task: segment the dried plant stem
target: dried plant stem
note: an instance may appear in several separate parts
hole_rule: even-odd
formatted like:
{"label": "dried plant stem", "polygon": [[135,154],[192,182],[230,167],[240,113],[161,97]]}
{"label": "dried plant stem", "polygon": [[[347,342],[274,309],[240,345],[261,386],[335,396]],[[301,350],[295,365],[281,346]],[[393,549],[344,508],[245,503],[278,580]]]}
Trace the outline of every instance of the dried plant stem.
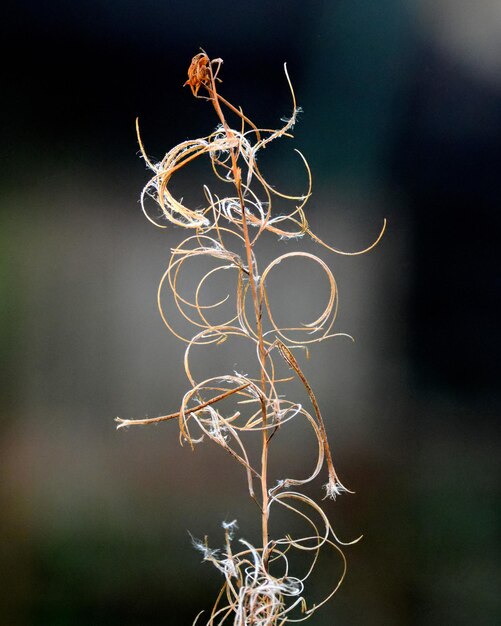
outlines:
{"label": "dried plant stem", "polygon": [[[179,411],[165,416],[135,420],[120,419],[118,416],[115,420],[118,424],[117,428],[127,427],[133,425],[147,425],[180,418],[181,412]],[[185,416],[195,413],[232,395],[241,391],[249,386],[250,382],[220,394],[205,402],[184,411]]]}
{"label": "dried plant stem", "polygon": [[[340,546],[350,544],[339,540],[321,506],[298,490],[315,479],[327,463],[326,497],[334,498],[346,490],[336,473],[324,421],[315,394],[292,350],[301,347],[308,353],[309,345],[346,334],[332,332],[337,313],[338,297],[336,282],[327,264],[315,255],[302,251],[280,254],[259,274],[253,247],[264,230],[286,240],[307,235],[330,251],[351,255],[370,251],[383,235],[386,221],[376,241],[362,252],[344,253],[326,244],[310,230],[303,209],[311,193],[311,173],[305,157],[299,152],[309,182],[306,194],[295,196],[283,193],[267,182],[257,165],[257,153],[277,138],[290,137],[299,111],[289,76],[284,65],[293,105],[293,114],[278,130],[258,128],[246,115],[217,92],[222,59],[211,60],[203,51],[193,58],[186,83],[195,97],[211,102],[220,124],[209,136],[185,141],[172,148],[159,163],[153,163],[146,154],[138,131],[139,146],[146,163],[155,174],[141,193],[141,204],[147,220],[164,229],[166,221],[195,233],[171,250],[171,258],[158,287],[157,301],[161,317],[168,329],[185,344],[184,369],[192,388],[183,396],[180,410],[161,417],[132,420],[117,419],[118,427],[150,424],[178,419],[180,443],[188,442],[191,447],[207,438],[218,445],[246,470],[248,493],[257,504],[261,515],[260,548],[240,538],[241,550],[234,550],[231,543],[237,528],[236,521],[225,523],[225,551],[211,549],[205,541],[193,540],[195,547],[224,575],[224,581],[205,626],[222,626],[231,621],[234,626],[282,626],[307,619],[336,592],[346,573],[346,560]],[[278,325],[265,283],[276,266],[293,258],[315,263],[323,271],[328,283],[326,305],[314,321],[285,327]],[[316,461],[305,477],[293,475],[281,478],[270,488],[268,469],[271,439],[292,419],[304,419],[317,445]],[[247,340],[257,351],[259,373],[256,379],[234,371],[196,381],[191,363],[193,347],[221,343],[234,337]],[[220,198],[204,185],[207,207],[191,209],[173,196],[169,185],[174,174],[200,157],[208,157],[217,180],[233,185],[234,195]],[[303,591],[323,547],[331,547],[341,560],[341,572],[328,595],[308,607]],[[230,300],[230,294],[214,303],[202,304],[202,288],[217,275],[229,271],[236,272],[235,309],[216,324],[210,321],[216,309]],[[307,535],[294,538],[288,534],[270,539],[269,523],[271,510],[279,507],[307,524]],[[184,264],[195,258],[209,259],[217,265],[207,270],[193,290],[192,302],[180,289]],[[197,330],[191,339],[178,332],[164,310],[163,297],[167,289],[182,319]],[[283,395],[281,386],[297,377],[303,383],[313,412]],[[255,433],[261,440],[260,461],[251,462],[242,438],[246,433]],[[297,576],[290,571],[289,554],[293,550],[306,557],[306,573]],[[241,406],[230,415],[216,405],[230,397]],[[275,215],[271,210],[275,198],[284,204],[295,203],[291,211]],[[151,216],[146,208],[146,199],[153,198],[162,210],[161,218]],[[282,361],[294,372],[294,376],[282,376],[278,370]],[[240,130],[231,127],[223,111],[238,118]],[[254,481],[259,481],[260,495],[254,492]],[[201,434],[196,438],[192,433],[194,426]]]}
{"label": "dried plant stem", "polygon": [[[235,186],[240,206],[242,228],[245,245],[248,275],[250,285],[256,321],[256,333],[259,346],[261,389],[266,396],[266,362],[267,354],[264,343],[262,321],[262,310],[263,302],[258,293],[255,280],[255,270],[245,206],[242,190],[241,170],[238,165],[238,152],[236,147],[230,147],[232,178]],[[268,459],[269,437],[267,430],[268,420],[265,404],[262,408],[262,442],[261,465],[261,489],[262,501],[261,505],[263,558],[266,569],[268,561],[267,548],[269,541],[268,521],[269,517],[269,501],[267,475]],[[224,128],[229,145],[233,144],[234,136],[226,121],[224,114],[219,103],[220,98],[234,113],[242,117],[243,121],[249,123],[248,118],[217,93],[216,81],[211,64],[208,68],[210,78],[209,97]],[[259,130],[251,123],[259,138]]]}

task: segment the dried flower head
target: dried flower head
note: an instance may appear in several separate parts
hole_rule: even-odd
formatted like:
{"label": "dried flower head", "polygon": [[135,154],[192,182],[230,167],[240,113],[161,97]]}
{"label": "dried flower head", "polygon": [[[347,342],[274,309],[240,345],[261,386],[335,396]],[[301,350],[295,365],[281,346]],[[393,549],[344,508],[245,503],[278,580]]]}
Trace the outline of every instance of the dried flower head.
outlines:
{"label": "dried flower head", "polygon": [[[188,70],[188,79],[183,86],[189,85],[194,96],[198,97],[199,88],[203,87],[209,91],[211,90],[213,79],[217,79],[217,73],[222,60],[218,59],[211,61],[206,53],[203,51],[194,56]],[[213,70],[213,66],[217,66],[215,71]]]}

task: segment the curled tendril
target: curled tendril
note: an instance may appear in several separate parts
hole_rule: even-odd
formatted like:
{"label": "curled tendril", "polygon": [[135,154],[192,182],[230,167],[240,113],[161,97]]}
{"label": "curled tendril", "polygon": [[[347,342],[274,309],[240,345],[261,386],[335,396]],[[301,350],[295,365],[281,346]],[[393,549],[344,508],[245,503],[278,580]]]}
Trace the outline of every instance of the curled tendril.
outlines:
{"label": "curled tendril", "polygon": [[[292,115],[277,129],[259,128],[237,108],[220,95],[217,88],[222,59],[210,59],[204,50],[192,59],[186,83],[194,96],[211,102],[220,121],[215,131],[204,137],[179,143],[156,164],[147,157],[137,124],[138,141],[142,155],[153,176],[141,192],[141,205],[147,219],[163,229],[170,223],[192,231],[172,252],[158,290],[158,305],[163,321],[172,333],[187,344],[183,364],[190,384],[177,412],[151,419],[118,420],[118,428],[178,420],[180,442],[194,446],[208,439],[219,446],[244,468],[249,493],[261,511],[263,527],[262,547],[256,547],[242,538],[235,550],[236,521],[224,523],[225,539],[224,549],[210,549],[207,540],[192,539],[195,548],[224,575],[224,583],[206,623],[211,626],[233,623],[238,626],[275,626],[306,620],[337,591],[346,573],[346,560],[340,546],[351,544],[339,540],[319,503],[295,490],[314,480],[327,467],[326,498],[347,492],[335,470],[324,421],[313,390],[292,351],[327,339],[347,334],[333,332],[338,306],[338,293],[335,278],[325,261],[308,252],[290,252],[277,257],[259,273],[253,246],[266,230],[284,240],[308,235],[317,243],[338,254],[355,255],[369,251],[381,240],[387,221],[373,244],[358,252],[342,252],[326,244],[309,229],[304,208],[311,194],[312,174],[304,155],[296,150],[306,171],[306,191],[299,195],[285,193],[269,183],[258,166],[258,153],[274,140],[290,136],[300,112],[286,66],[284,70],[292,101]],[[327,302],[313,321],[298,321],[298,326],[282,327],[277,322],[266,284],[270,274],[278,265],[295,257],[318,265],[327,279]],[[282,476],[273,487],[268,484],[267,461],[271,440],[299,418],[305,420],[317,445],[316,460],[304,478]],[[256,350],[259,378],[235,372],[196,380],[191,364],[193,348],[223,343],[234,338],[244,339]],[[199,158],[208,158],[216,179],[229,185],[229,193],[220,197],[204,184],[205,207],[191,208],[171,193],[171,181],[177,172]],[[305,591],[322,548],[329,547],[340,557],[341,573],[326,597],[308,606]],[[309,529],[305,536],[269,538],[268,520],[272,510],[278,508],[303,520]],[[233,272],[234,282],[228,284],[228,294],[215,302],[202,299],[212,278],[220,272]],[[195,259],[206,260],[204,274],[191,290],[191,298],[181,286],[186,265]],[[284,385],[297,378],[305,388],[312,411],[284,396]],[[259,436],[263,444],[260,465],[251,460],[245,444],[248,434]],[[308,563],[302,575],[290,572],[290,554],[301,551]],[[176,308],[182,321],[195,328],[195,334],[187,336],[175,328],[169,311]],[[238,129],[230,126],[223,111],[239,120]],[[147,201],[152,199],[161,210],[154,215]],[[277,200],[281,206],[279,214],[273,207]],[[170,293],[170,305],[165,304],[165,295]]]}

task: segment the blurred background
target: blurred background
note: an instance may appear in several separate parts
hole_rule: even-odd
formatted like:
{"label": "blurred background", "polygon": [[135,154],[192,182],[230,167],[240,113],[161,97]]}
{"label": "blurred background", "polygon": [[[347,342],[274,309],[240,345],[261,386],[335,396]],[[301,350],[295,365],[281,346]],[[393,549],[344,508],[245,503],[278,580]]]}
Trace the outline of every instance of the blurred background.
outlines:
{"label": "blurred background", "polygon": [[[287,62],[302,113],[293,140],[271,149],[266,161],[276,183],[300,192],[305,178],[291,150],[296,146],[307,156],[313,173],[313,195],[306,210],[312,229],[337,248],[356,251],[374,240],[386,216],[389,225],[382,243],[368,255],[341,258],[305,241],[303,249],[318,253],[334,270],[341,294],[337,330],[355,335],[356,343],[340,339],[317,346],[304,366],[323,409],[342,481],[356,492],[326,505],[334,526],[345,540],[364,534],[363,541],[347,549],[349,576],[338,594],[311,623],[380,626],[501,624],[499,552],[500,548],[498,310],[501,290],[497,259],[501,187],[501,6],[498,0],[370,0],[214,2],[17,0],[4,6],[1,30],[4,72],[0,184],[0,337],[3,366],[0,432],[0,623],[7,625],[137,625],[190,624],[200,609],[209,608],[222,579],[192,548],[187,530],[217,546],[223,542],[220,521],[238,518],[242,537],[257,542],[258,515],[245,493],[244,476],[222,452],[208,444],[191,451],[179,446],[176,423],[116,432],[113,418],[155,416],[175,411],[188,387],[181,365],[183,346],[163,327],[155,304],[156,288],[173,246],[185,236],[179,229],[156,230],[141,213],[137,198],[149,176],[139,156],[133,121],[139,115],[144,142],[151,157],[159,158],[179,141],[209,134],[217,123],[209,107],[182,88],[190,60],[200,47],[224,60],[222,93],[262,127],[272,127],[292,111],[282,63]],[[275,278],[303,297],[282,306],[296,315],[322,291],[321,273],[302,273],[291,265]],[[200,371],[232,371],[243,355],[229,351],[199,359]],[[297,432],[278,457],[308,468],[308,447]],[[337,574],[338,563],[322,562],[318,589]],[[296,245],[273,241],[273,255],[289,251]],[[201,182],[186,178],[185,198]]]}

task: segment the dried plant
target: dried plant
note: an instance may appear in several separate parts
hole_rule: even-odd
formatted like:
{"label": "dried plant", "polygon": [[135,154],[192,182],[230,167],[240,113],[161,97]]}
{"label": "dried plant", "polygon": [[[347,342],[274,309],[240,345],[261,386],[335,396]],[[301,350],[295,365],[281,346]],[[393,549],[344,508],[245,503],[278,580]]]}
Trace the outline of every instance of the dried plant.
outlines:
{"label": "dried plant", "polygon": [[[254,245],[265,231],[286,239],[308,236],[329,250],[342,254],[362,254],[376,245],[384,232],[364,251],[348,253],[333,249],[311,232],[303,209],[311,193],[311,173],[305,157],[296,150],[306,169],[308,188],[303,195],[284,194],[267,182],[258,164],[258,153],[274,140],[290,136],[299,112],[286,65],[284,71],[292,98],[292,115],[276,130],[258,128],[240,109],[229,102],[218,92],[222,59],[211,60],[203,50],[192,59],[186,83],[196,98],[206,100],[213,106],[219,122],[215,131],[206,137],[184,141],[170,150],[158,164],[148,158],[138,131],[141,153],[153,175],[140,196],[145,217],[161,229],[170,223],[193,232],[174,249],[158,289],[158,304],[163,321],[173,334],[187,344],[184,365],[190,385],[177,412],[150,419],[118,419],[118,428],[178,420],[181,442],[193,447],[207,437],[230,454],[244,469],[249,493],[260,511],[262,535],[259,547],[241,538],[236,545],[237,522],[224,523],[225,543],[221,550],[211,549],[206,541],[192,540],[196,548],[224,575],[224,582],[206,623],[265,626],[306,620],[336,592],[345,575],[346,563],[339,540],[320,504],[300,491],[303,485],[312,481],[327,466],[326,497],[333,498],[346,491],[335,470],[323,419],[313,391],[293,352],[344,333],[332,332],[338,305],[337,285],[330,269],[321,259],[305,251],[288,252],[277,257],[259,273]],[[328,286],[327,304],[315,320],[284,329],[276,323],[266,281],[278,264],[294,257],[317,264],[326,275]],[[270,487],[268,475],[268,459],[273,438],[284,435],[289,421],[304,419],[315,437],[317,453],[311,472],[305,477],[285,477]],[[235,372],[198,381],[191,372],[190,355],[193,346],[217,344],[234,337],[244,338],[256,349],[258,377]],[[230,187],[229,194],[221,197],[204,185],[206,207],[191,209],[173,195],[170,185],[175,174],[194,160],[207,157],[216,178]],[[309,607],[304,591],[322,548],[331,548],[341,557],[341,574],[325,598]],[[310,529],[303,537],[269,537],[270,514],[279,507],[299,517]],[[235,292],[215,304],[201,304],[201,294],[204,283],[218,272],[236,271]],[[182,295],[178,281],[184,264],[196,257],[210,258],[216,263],[193,288],[191,300]],[[181,316],[197,329],[194,337],[181,336],[164,310],[162,295],[167,287]],[[312,409],[284,397],[284,386],[295,379],[303,385]],[[290,572],[291,555],[298,550],[309,561],[301,574]],[[255,433],[260,441],[260,460],[251,462],[246,435]],[[225,303],[234,306],[231,317],[216,324],[208,320]],[[147,205],[150,198],[162,208],[159,216],[152,215]],[[289,212],[274,213],[273,202],[290,205]],[[222,400],[231,399],[236,405],[229,413]],[[236,118],[238,129],[229,125],[228,116]],[[280,376],[280,367],[290,373]]]}

